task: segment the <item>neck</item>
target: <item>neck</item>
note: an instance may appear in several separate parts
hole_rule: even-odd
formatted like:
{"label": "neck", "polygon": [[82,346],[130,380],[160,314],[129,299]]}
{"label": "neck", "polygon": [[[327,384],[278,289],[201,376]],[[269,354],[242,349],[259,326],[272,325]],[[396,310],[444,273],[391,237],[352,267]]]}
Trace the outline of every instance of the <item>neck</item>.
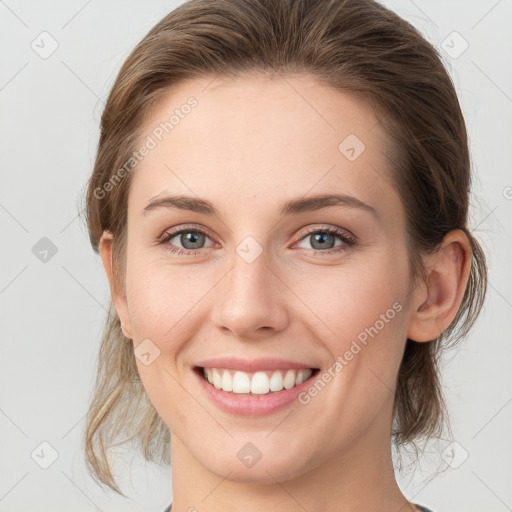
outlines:
{"label": "neck", "polygon": [[333,456],[308,472],[286,481],[261,484],[234,481],[229,479],[230,468],[226,468],[226,475],[215,474],[201,464],[177,437],[172,436],[171,462],[173,481],[173,501],[172,512],[185,512],[205,510],[212,512],[233,512],[241,510],[245,512],[259,512],[266,509],[275,512],[295,512],[302,509],[311,512],[351,512],[362,510],[373,512],[385,510],[405,512],[418,511],[402,494],[396,482],[392,463],[389,430],[374,424],[347,450],[340,454],[333,451]]}

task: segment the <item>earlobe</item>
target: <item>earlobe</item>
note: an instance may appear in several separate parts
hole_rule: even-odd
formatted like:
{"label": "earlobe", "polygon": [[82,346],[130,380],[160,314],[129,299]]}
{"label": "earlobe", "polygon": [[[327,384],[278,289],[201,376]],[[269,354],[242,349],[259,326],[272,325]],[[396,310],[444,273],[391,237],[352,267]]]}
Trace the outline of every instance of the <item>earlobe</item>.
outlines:
{"label": "earlobe", "polygon": [[125,296],[117,289],[114,277],[113,268],[112,246],[113,242],[113,234],[108,231],[104,231],[101,237],[99,244],[100,253],[102,260],[108,279],[113,303],[118,316],[120,320],[121,328],[125,337],[132,339],[132,333],[129,313]]}
{"label": "earlobe", "polygon": [[453,230],[446,235],[438,251],[424,259],[427,272],[427,281],[416,289],[413,296],[413,305],[409,327],[407,335],[409,339],[420,342],[431,341],[435,339],[448,327],[455,317],[464,296],[469,276],[471,264],[471,246],[465,233],[461,230]]}

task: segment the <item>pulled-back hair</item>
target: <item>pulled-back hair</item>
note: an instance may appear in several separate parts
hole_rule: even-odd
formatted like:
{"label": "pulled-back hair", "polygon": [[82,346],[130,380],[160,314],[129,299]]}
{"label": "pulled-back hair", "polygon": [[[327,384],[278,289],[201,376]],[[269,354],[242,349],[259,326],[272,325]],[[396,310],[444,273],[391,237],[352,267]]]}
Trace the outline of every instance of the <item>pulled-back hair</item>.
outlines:
{"label": "pulled-back hair", "polygon": [[[421,344],[408,339],[397,379],[394,408],[393,439],[397,445],[440,434],[446,418],[438,365],[442,349],[465,336],[479,313],[485,296],[487,278],[485,256],[467,226],[471,175],[466,128],[455,88],[435,48],[408,22],[373,0],[190,0],[177,7],[150,30],[125,61],[113,85],[101,119],[101,133],[93,173],[89,180],[86,198],[87,225],[93,250],[99,252],[99,241],[104,229],[113,233],[113,261],[115,285],[123,291],[127,219],[127,201],[132,173],[126,173],[113,187],[104,187],[133,155],[145,117],[155,101],[183,80],[209,77],[235,77],[254,72],[267,75],[308,74],[324,85],[359,97],[374,109],[388,140],[388,157],[393,164],[390,178],[405,207],[409,257],[414,281],[426,278],[420,255],[434,252],[450,230],[461,229],[468,235],[472,250],[470,276],[460,308],[452,323],[437,339]],[[134,439],[147,460],[168,461],[169,430],[148,399],[138,374],[132,345],[124,336],[111,302],[99,352],[96,382],[89,408],[84,441],[87,465],[95,478],[119,493],[108,459],[108,448]]]}

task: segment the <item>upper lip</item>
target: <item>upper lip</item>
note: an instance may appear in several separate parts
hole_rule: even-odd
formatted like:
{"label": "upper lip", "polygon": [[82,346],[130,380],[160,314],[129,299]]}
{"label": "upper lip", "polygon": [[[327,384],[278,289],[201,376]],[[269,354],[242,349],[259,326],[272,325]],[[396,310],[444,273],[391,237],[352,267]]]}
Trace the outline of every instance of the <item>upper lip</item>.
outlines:
{"label": "upper lip", "polygon": [[285,369],[315,369],[316,367],[309,364],[282,359],[272,358],[261,358],[248,360],[244,359],[223,357],[204,360],[198,363],[197,366],[209,368],[219,368],[237,370],[248,372]]}

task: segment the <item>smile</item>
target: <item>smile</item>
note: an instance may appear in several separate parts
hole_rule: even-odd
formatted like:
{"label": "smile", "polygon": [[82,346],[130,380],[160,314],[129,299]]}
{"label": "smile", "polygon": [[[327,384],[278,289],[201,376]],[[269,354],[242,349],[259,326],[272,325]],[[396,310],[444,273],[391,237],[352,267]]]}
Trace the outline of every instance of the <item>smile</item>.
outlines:
{"label": "smile", "polygon": [[261,395],[278,392],[284,389],[290,389],[301,384],[312,376],[316,370],[311,368],[307,369],[289,369],[249,372],[238,370],[219,368],[202,368],[203,376],[207,381],[217,389],[236,394],[244,394]]}
{"label": "smile", "polygon": [[312,385],[313,381],[320,372],[320,367],[315,367],[315,362],[310,366],[301,362],[275,358],[259,358],[244,359],[233,357],[219,357],[198,362],[192,369],[197,381],[199,395],[221,410],[232,415],[250,417],[274,414],[283,409],[297,403],[297,397],[305,389]]}

